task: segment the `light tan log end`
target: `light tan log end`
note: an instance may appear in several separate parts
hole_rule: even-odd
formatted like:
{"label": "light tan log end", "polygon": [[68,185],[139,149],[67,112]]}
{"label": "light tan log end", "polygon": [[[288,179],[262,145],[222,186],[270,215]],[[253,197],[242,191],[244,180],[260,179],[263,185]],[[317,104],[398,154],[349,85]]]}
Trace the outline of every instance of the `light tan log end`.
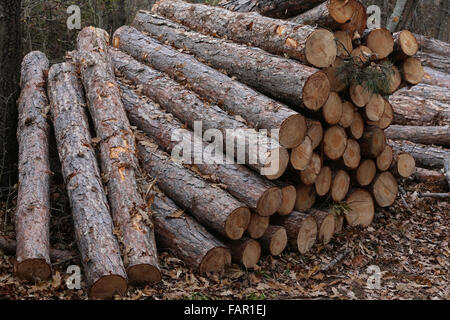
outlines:
{"label": "light tan log end", "polygon": [[419,44],[415,36],[408,30],[402,30],[404,31],[400,31],[398,42],[403,53],[408,56],[413,56],[418,52],[419,48]]}
{"label": "light tan log end", "polygon": [[286,170],[289,163],[289,154],[287,150],[283,147],[279,147],[271,151],[269,157],[268,157],[264,167],[260,173],[270,180],[275,180],[282,176]]}
{"label": "light tan log end", "polygon": [[342,157],[345,166],[350,169],[355,169],[359,166],[361,158],[360,148],[359,144],[356,140],[352,139],[348,139],[346,148]]}
{"label": "light tan log end", "polygon": [[325,104],[322,109],[322,114],[325,121],[330,125],[334,125],[338,124],[341,119],[343,112],[343,108],[342,101],[339,95],[335,92],[330,92],[329,97],[325,103]]}
{"label": "light tan log end", "polygon": [[311,249],[315,243],[317,238],[318,229],[316,221],[312,216],[307,216],[304,220],[299,230],[297,240],[297,246],[300,253],[303,254],[307,253]]}
{"label": "light tan log end", "polygon": [[294,209],[295,204],[296,200],[296,190],[294,186],[293,185],[289,185],[287,186],[286,186],[281,189],[282,193],[282,204],[278,210],[277,213],[282,216],[289,215]]}
{"label": "light tan log end", "polygon": [[366,160],[362,161],[356,172],[356,179],[359,185],[364,186],[368,186],[373,180],[376,174],[376,166],[375,162],[371,159],[364,159]]}
{"label": "light tan log end", "polygon": [[359,139],[363,136],[365,126],[364,121],[362,117],[359,112],[355,111],[354,112],[354,118],[352,123],[350,127],[350,132],[353,138],[358,140]]}
{"label": "light tan log end", "polygon": [[403,77],[408,83],[413,84],[417,84],[421,82],[425,72],[420,60],[418,58],[412,57],[408,57],[403,63],[403,67],[402,69],[403,73]]}
{"label": "light tan log end", "polygon": [[363,189],[357,189],[350,194],[346,201],[349,207],[349,212],[345,215],[347,223],[351,226],[355,226],[360,225],[366,227],[370,225],[373,219],[375,210],[373,198],[369,192]]}
{"label": "light tan log end", "polygon": [[282,204],[282,192],[278,187],[274,187],[265,191],[261,197],[258,201],[257,208],[258,213],[262,216],[270,216],[277,212]]}
{"label": "light tan log end", "polygon": [[314,203],[315,203],[316,197],[315,187],[312,185],[303,185],[303,184],[296,187],[297,197],[296,196],[295,210],[298,211],[302,212],[309,209],[313,207]]}
{"label": "light tan log end", "polygon": [[300,145],[296,147],[291,150],[290,161],[292,166],[297,170],[305,170],[309,164],[311,160],[313,153],[313,144],[311,138],[307,135],[304,140]]}
{"label": "light tan log end", "polygon": [[261,246],[259,242],[253,239],[250,239],[246,242],[242,257],[242,264],[247,268],[254,268],[259,260],[261,256],[261,250],[262,252]]}
{"label": "light tan log end", "polygon": [[331,195],[333,200],[337,202],[344,200],[349,190],[350,186],[350,175],[344,170],[339,170],[334,177],[333,180],[331,188]]}
{"label": "light tan log end", "polygon": [[250,222],[247,229],[247,232],[250,237],[254,239],[258,239],[262,237],[266,231],[269,225],[270,219],[269,217],[265,217],[261,216],[256,213],[252,212],[254,213],[251,213],[251,217]]}
{"label": "light tan log end", "polygon": [[311,34],[308,38],[306,42],[305,53],[307,61],[314,66],[319,68],[328,67],[333,63],[336,58],[337,54],[337,47],[336,43],[334,39],[334,34],[326,29],[318,29]]}
{"label": "light tan log end", "polygon": [[393,148],[388,145],[386,145],[384,150],[381,153],[376,159],[376,163],[377,167],[380,171],[384,171],[388,170],[391,166],[393,159]]}
{"label": "light tan log end", "polygon": [[326,130],[323,140],[324,148],[324,152],[327,157],[331,160],[337,160],[344,154],[347,144],[347,136],[344,129],[338,126],[332,126]]}
{"label": "light tan log end", "polygon": [[245,231],[248,227],[250,220],[251,214],[249,208],[243,207],[234,210],[230,215],[227,220],[225,224],[225,231],[227,236],[232,240],[236,240],[240,239]]}
{"label": "light tan log end", "polygon": [[306,107],[311,110],[316,111],[320,109],[326,102],[329,96],[331,88],[330,82],[326,73],[319,71],[310,76],[306,82],[303,88],[302,95],[303,102]]}
{"label": "light tan log end", "polygon": [[398,190],[398,185],[397,181],[393,175],[389,172],[383,172],[376,177],[373,186],[373,194],[377,204],[381,207],[386,207],[390,206],[394,203],[397,196]]}
{"label": "light tan log end", "polygon": [[402,153],[398,155],[397,164],[397,168],[396,168],[398,173],[401,177],[406,178],[410,176],[415,172],[416,166],[414,157],[407,153]]}
{"label": "light tan log end", "polygon": [[120,276],[116,275],[108,275],[102,277],[95,282],[91,287],[89,291],[89,296],[94,299],[110,299],[116,294],[123,296],[126,292],[128,287],[126,279]]}
{"label": "light tan log end", "polygon": [[211,250],[206,254],[201,263],[199,267],[200,273],[215,272],[222,272],[225,268],[225,266],[231,265],[231,256],[230,252],[227,248],[223,248],[219,247],[220,248],[215,248]]}
{"label": "light tan log end", "polygon": [[307,136],[311,139],[313,149],[317,148],[321,142],[323,138],[323,128],[322,124],[318,121],[308,120],[307,123],[308,128],[307,132]]}
{"label": "light tan log end", "polygon": [[279,143],[286,148],[293,148],[299,145],[303,140],[306,134],[307,129],[306,122],[305,118],[300,114],[296,114],[291,116],[282,122],[279,134]]}
{"label": "light tan log end", "polygon": [[287,245],[288,240],[287,235],[286,229],[283,227],[278,227],[276,231],[273,234],[270,243],[269,249],[272,256],[277,256],[281,254],[283,252]]}
{"label": "light tan log end", "polygon": [[332,170],[327,166],[323,166],[320,171],[315,182],[315,186],[316,192],[318,196],[322,196],[326,195],[329,191],[331,187],[332,179]]}
{"label": "light tan log end", "polygon": [[394,40],[391,32],[384,28],[380,28],[371,31],[367,37],[367,46],[377,55],[377,59],[383,59],[389,56],[393,52],[394,46]]}
{"label": "light tan log end", "polygon": [[343,110],[341,119],[339,120],[339,124],[341,127],[346,128],[350,127],[353,122],[354,118],[354,112],[355,108],[353,104],[352,103],[348,101],[343,101],[342,106]]}
{"label": "light tan log end", "polygon": [[319,228],[318,235],[318,240],[322,242],[323,242],[324,245],[328,244],[331,240],[334,234],[335,230],[335,219],[334,215],[330,214],[323,219],[323,220]]}

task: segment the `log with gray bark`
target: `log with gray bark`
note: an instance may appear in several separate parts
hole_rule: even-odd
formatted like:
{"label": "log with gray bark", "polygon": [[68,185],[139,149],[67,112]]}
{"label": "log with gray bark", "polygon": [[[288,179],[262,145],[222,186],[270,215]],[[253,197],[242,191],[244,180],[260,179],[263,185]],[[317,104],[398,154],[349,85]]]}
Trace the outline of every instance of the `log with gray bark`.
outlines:
{"label": "log with gray bark", "polygon": [[[131,80],[149,97],[188,126],[199,134],[207,131],[218,130],[222,133],[224,140],[223,150],[227,150],[228,156],[233,157],[229,152],[234,152],[234,157],[238,157],[243,150],[245,159],[249,159],[246,163],[250,168],[272,180],[281,176],[287,168],[289,157],[288,152],[273,139],[268,138],[265,134],[261,134],[247,126],[242,119],[232,117],[216,105],[207,103],[197,95],[180,84],[161,73],[140,63],[124,53],[114,49],[109,49],[117,73]],[[255,146],[262,151],[258,154],[254,153]]]}
{"label": "log with gray bark", "polygon": [[424,75],[422,79],[421,83],[433,86],[440,86],[445,88],[450,89],[450,74],[445,72],[442,72],[432,68],[428,67],[424,67]]}
{"label": "log with gray bark", "polygon": [[239,43],[249,44],[274,54],[285,55],[303,62],[320,68],[330,66],[337,56],[337,49],[333,33],[327,30],[310,26],[297,25],[292,23],[260,16],[256,13],[242,13],[232,12],[221,8],[208,6],[201,4],[193,4],[175,0],[167,0],[156,3],[152,10],[157,13],[199,32],[220,37],[225,37]]}
{"label": "log with gray bark", "polygon": [[88,120],[85,110],[86,103],[83,88],[79,80],[75,67],[69,63],[53,65],[49,73],[49,97],[51,105],[51,112],[55,133],[59,157],[72,212],[74,224],[75,237],[83,266],[84,276],[90,295],[95,298],[111,298],[115,293],[124,294],[127,288],[127,278],[121,258],[119,245],[113,233],[114,226],[110,215],[108,203],[103,187],[94,149],[92,145]]}
{"label": "log with gray bark", "polygon": [[440,145],[446,147],[450,147],[450,126],[407,126],[393,125],[386,129],[385,131],[387,139],[400,140],[406,140],[417,143],[428,145]]}
{"label": "log with gray bark", "polygon": [[[183,154],[183,160],[186,165],[195,163],[192,167],[198,169],[203,175],[211,177],[211,180],[224,184],[229,193],[262,216],[269,216],[275,213],[281,205],[282,195],[280,189],[254,172],[241,165],[227,163],[226,157],[216,149],[213,155],[209,144],[196,137],[192,131],[185,129],[183,124],[164,111],[157,105],[151,101],[146,101],[130,88],[119,82],[121,89],[123,103],[132,124],[154,139],[166,152],[174,154],[174,150],[182,143],[186,143],[191,154]],[[197,156],[201,156],[201,161],[195,161]]]}
{"label": "log with gray bark", "polygon": [[260,49],[238,44],[227,40],[214,38],[190,30],[181,25],[147,11],[138,11],[132,25],[140,31],[148,33],[162,42],[167,42],[179,49],[187,50],[195,55],[199,60],[204,61],[216,69],[223,70],[229,75],[265,94],[289,104],[295,107],[316,110],[320,109],[326,101],[330,92],[330,84],[325,74],[314,68],[306,66],[292,60],[270,54]]}
{"label": "log with gray bark", "polygon": [[408,141],[399,141],[389,140],[388,143],[392,147],[394,151],[399,153],[404,152],[408,153],[414,157],[417,166],[430,169],[441,169],[444,167],[444,163],[446,159],[450,159],[450,150],[448,149],[435,146],[428,146],[410,142]]}
{"label": "log with gray bark", "polygon": [[429,37],[417,34],[414,35],[419,43],[420,49],[417,53],[417,57],[421,60],[422,64],[427,67],[430,67],[439,71],[446,73],[450,70],[450,44],[446,42],[442,41]]}
{"label": "log with gray bark", "polygon": [[147,283],[156,282],[161,279],[154,236],[154,232],[148,209],[137,189],[135,173],[138,166],[138,162],[135,153],[135,142],[133,133],[121,101],[120,92],[116,82],[111,59],[108,53],[109,36],[104,30],[90,27],[84,29],[78,34],[76,60],[80,69],[81,77],[85,89],[88,106],[94,125],[97,136],[100,140],[99,144],[102,172],[105,177],[111,211],[115,224],[120,229],[120,237],[124,247],[124,254],[127,259],[127,274],[130,282],[143,282]]}
{"label": "log with gray bark", "polygon": [[170,199],[160,192],[151,192],[149,195],[155,228],[155,233],[158,247],[163,250],[168,250],[178,258],[191,267],[197,269],[200,273],[213,272],[222,272],[227,265],[231,264],[231,257],[230,252],[222,242],[218,240],[193,218],[183,211]]}
{"label": "log with gray bark", "polygon": [[22,63],[20,84],[21,92],[18,102],[18,121],[17,138],[19,146],[19,156],[18,169],[19,173],[17,207],[15,215],[15,226],[17,245],[14,270],[18,277],[29,281],[44,280],[51,276],[51,269],[49,251],[49,236],[50,202],[49,186],[51,174],[49,156],[49,127],[47,116],[49,106],[46,90],[46,82],[49,66],[48,58],[42,52],[34,51],[25,56]]}
{"label": "log with gray bark", "polygon": [[217,184],[209,183],[179,163],[173,158],[159,150],[157,144],[147,137],[141,134],[137,134],[139,156],[143,167],[149,174],[157,180],[158,185],[162,191],[184,209],[189,211],[201,224],[214,231],[232,240],[236,240],[240,239],[250,223],[250,210],[244,205],[218,186]]}
{"label": "log with gray bark", "polygon": [[257,12],[264,16],[265,16],[283,19],[291,17],[308,10],[326,0],[224,0],[221,4],[222,7],[232,11],[241,12]]}

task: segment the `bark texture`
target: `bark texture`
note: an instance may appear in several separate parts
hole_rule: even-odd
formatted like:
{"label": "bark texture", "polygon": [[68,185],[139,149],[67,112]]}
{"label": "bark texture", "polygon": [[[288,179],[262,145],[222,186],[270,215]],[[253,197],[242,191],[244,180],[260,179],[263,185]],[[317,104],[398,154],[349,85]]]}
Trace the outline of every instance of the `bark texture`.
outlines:
{"label": "bark texture", "polygon": [[181,212],[181,209],[170,199],[163,194],[155,192],[152,192],[150,196],[153,200],[151,206],[155,228],[156,239],[159,248],[170,251],[178,258],[191,267],[196,268],[200,273],[211,272],[220,272],[224,270],[227,265],[231,264],[231,259],[230,252],[223,243],[218,240],[194,219],[187,214],[177,217],[176,213]]}
{"label": "bark texture", "polygon": [[206,182],[202,179],[180,164],[175,162],[167,155],[157,149],[157,145],[144,136],[137,136],[139,155],[144,168],[150,175],[157,179],[159,188],[179,205],[190,212],[200,223],[206,226],[210,229],[232,240],[236,240],[240,239],[247,228],[250,220],[250,211],[240,202],[216,185]]}
{"label": "bark texture", "polygon": [[414,34],[420,45],[420,49],[416,56],[421,60],[423,66],[430,67],[446,73],[450,70],[450,44],[446,42],[422,35]]}
{"label": "bark texture", "polygon": [[411,154],[414,158],[418,166],[431,169],[439,169],[443,168],[445,160],[450,158],[450,150],[445,148],[441,148],[432,146],[427,146],[407,141],[399,141],[389,140],[388,143],[392,147],[394,151],[399,153],[404,152]]}
{"label": "bark texture", "polygon": [[242,165],[232,164],[227,164],[227,160],[223,154],[215,152],[214,156],[208,148],[208,144],[195,136],[193,132],[185,129],[182,123],[172,117],[153,102],[143,100],[130,88],[120,83],[124,106],[132,124],[140,129],[155,140],[167,153],[172,153],[179,143],[187,142],[192,146],[190,155],[183,154],[183,159],[188,163],[194,163],[197,155],[201,155],[203,160],[193,165],[193,169],[197,168],[204,175],[226,186],[227,191],[250,208],[263,216],[269,216],[275,213],[281,205],[281,190],[271,183]]}
{"label": "bark texture", "polygon": [[450,74],[445,72],[442,72],[432,68],[428,67],[424,67],[424,76],[421,83],[433,86],[438,86],[450,89]]}
{"label": "bark texture", "polygon": [[450,126],[404,126],[394,125],[385,130],[386,136],[388,139],[399,140],[407,140],[413,142],[422,144],[435,145],[439,145],[449,147],[450,145]]}
{"label": "bark texture", "polygon": [[159,270],[153,226],[150,220],[145,221],[148,209],[137,189],[135,173],[138,163],[135,153],[135,140],[120,97],[120,93],[115,77],[107,46],[109,42],[109,35],[103,30],[90,27],[84,29],[79,33],[77,41],[77,59],[81,72],[81,77],[86,93],[89,108],[98,138],[100,138],[100,155],[103,173],[107,182],[108,196],[115,225],[119,227],[128,262],[126,266],[130,282],[157,282],[162,278]]}
{"label": "bark texture", "polygon": [[[224,138],[226,151],[228,155],[235,150],[234,155],[238,155],[237,150],[245,150],[245,158],[250,160],[246,162],[249,167],[270,179],[275,179],[282,175],[288,164],[288,154],[285,148],[280,146],[276,141],[249,128],[244,121],[230,116],[216,105],[206,102],[194,93],[161,73],[138,62],[126,54],[116,50],[112,49],[110,53],[118,75],[122,74],[133,81],[145,94],[192,129],[201,131],[212,130],[220,130]],[[260,151],[259,154],[253,153],[256,141]],[[201,122],[199,129],[196,121]]]}
{"label": "bark texture", "polygon": [[[220,8],[207,6],[199,4],[192,4],[175,0],[166,0],[158,3],[151,9],[155,12],[180,23],[192,29],[203,33],[227,38],[239,43],[249,44],[275,54],[284,55],[318,67],[330,66],[336,57],[337,49],[332,32],[310,26],[297,25],[292,23],[264,17],[256,13],[237,13]],[[314,49],[317,43],[322,50]]]}
{"label": "bark texture", "polygon": [[46,78],[48,74],[49,63],[47,57],[42,52],[34,51],[26,55],[22,63],[20,84],[22,89],[18,104],[19,119],[17,135],[19,146],[19,184],[15,222],[15,227],[17,244],[16,259],[14,269],[19,278],[26,279],[32,281],[38,278],[42,280],[49,278],[51,274],[49,251],[49,230],[50,210],[49,187],[51,173],[49,158],[49,125],[47,121],[48,105],[48,100],[46,92]]}
{"label": "bark texture", "polygon": [[217,69],[226,71],[228,75],[233,76],[243,83],[278,100],[288,103],[296,107],[317,110],[324,104],[330,91],[329,81],[322,73],[315,75],[319,70],[298,63],[292,60],[269,54],[260,49],[242,45],[222,39],[214,38],[190,31],[181,25],[146,11],[139,11],[134,20],[133,26],[139,30],[148,33],[162,42],[168,42],[177,48],[187,50],[195,55],[199,60],[204,61]]}
{"label": "bark texture", "polygon": [[[53,65],[49,73],[49,97],[51,105],[51,112],[62,170],[73,216],[75,236],[83,265],[85,278],[90,291],[91,296],[98,298],[111,298],[115,292],[122,294],[127,290],[126,274],[120,255],[119,245],[113,234],[113,225],[105,193],[103,189],[95,152],[92,146],[88,120],[85,111],[86,103],[82,86],[78,79],[75,67],[68,63]],[[106,286],[110,290],[103,290]]]}

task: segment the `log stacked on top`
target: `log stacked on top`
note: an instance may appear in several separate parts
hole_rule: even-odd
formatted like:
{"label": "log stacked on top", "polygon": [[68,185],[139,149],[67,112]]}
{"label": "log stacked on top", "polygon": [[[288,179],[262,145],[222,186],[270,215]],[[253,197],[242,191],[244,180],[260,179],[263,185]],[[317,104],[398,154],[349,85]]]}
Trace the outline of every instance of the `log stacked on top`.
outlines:
{"label": "log stacked on top", "polygon": [[[47,90],[60,158],[74,217],[75,230],[91,296],[101,298],[125,292],[128,283],[152,283],[160,280],[155,246],[168,249],[190,266],[201,272],[219,272],[232,262],[254,268],[262,254],[279,255],[288,246],[305,255],[316,242],[326,245],[336,232],[342,232],[344,220],[351,226],[368,226],[372,222],[376,207],[389,207],[397,197],[398,179],[412,176],[416,161],[396,143],[388,144],[386,137],[410,139],[401,127],[390,126],[402,112],[407,116],[409,104],[391,104],[388,97],[400,87],[419,83],[424,70],[414,56],[418,48],[413,35],[406,31],[393,35],[384,29],[365,31],[365,8],[357,1],[318,1],[319,6],[292,19],[312,26],[264,17],[254,13],[238,13],[218,8],[172,0],[164,0],[155,5],[153,12],[139,11],[132,25],[119,28],[114,34],[111,47],[107,47],[108,35],[100,29],[86,28],[80,32],[77,51],[70,54],[68,62],[51,67]],[[95,159],[87,122],[87,111],[92,118],[100,147],[101,172],[105,186],[101,185],[99,167]],[[141,168],[155,179],[144,196],[139,193],[135,176]],[[427,138],[430,131],[417,128],[416,142],[437,142],[446,146],[445,127],[441,127],[442,135]],[[42,256],[47,265],[49,260],[48,246],[42,246]],[[45,100],[36,98],[40,108],[45,108]],[[33,238],[21,240],[19,233],[17,247]],[[113,257],[105,263],[105,250]],[[446,162],[445,150],[437,152]],[[33,278],[40,272],[29,270]]]}

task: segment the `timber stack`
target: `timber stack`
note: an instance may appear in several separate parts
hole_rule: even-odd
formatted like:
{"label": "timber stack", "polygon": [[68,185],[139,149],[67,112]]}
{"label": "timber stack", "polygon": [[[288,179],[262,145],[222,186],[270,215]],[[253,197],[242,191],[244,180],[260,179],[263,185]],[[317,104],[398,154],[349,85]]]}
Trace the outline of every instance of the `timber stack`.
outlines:
{"label": "timber stack", "polygon": [[[124,294],[129,284],[151,284],[161,280],[156,248],[169,250],[188,265],[202,273],[221,272],[232,262],[253,269],[262,255],[280,256],[287,246],[304,255],[315,245],[325,245],[347,225],[368,227],[377,209],[391,206],[397,197],[399,179],[412,177],[450,182],[449,144],[449,76],[425,61],[446,60],[435,58],[444,47],[434,45],[431,58],[419,50],[419,41],[407,30],[394,34],[385,29],[366,30],[365,7],[358,1],[227,1],[224,6],[235,11],[176,0],[162,0],[151,11],[139,11],[131,25],[118,28],[111,39],[105,31],[91,27],[83,29],[78,36],[77,50],[67,54],[65,63],[50,66],[44,54],[33,52],[25,57],[22,70],[22,93],[19,103],[20,182],[16,225],[17,276],[29,280],[50,278],[52,252],[48,242],[49,199],[48,137],[50,128],[54,129],[62,171],[71,205],[76,237],[90,294],[94,298],[108,298],[117,293]],[[136,177],[144,172],[148,178],[144,194]]]}

